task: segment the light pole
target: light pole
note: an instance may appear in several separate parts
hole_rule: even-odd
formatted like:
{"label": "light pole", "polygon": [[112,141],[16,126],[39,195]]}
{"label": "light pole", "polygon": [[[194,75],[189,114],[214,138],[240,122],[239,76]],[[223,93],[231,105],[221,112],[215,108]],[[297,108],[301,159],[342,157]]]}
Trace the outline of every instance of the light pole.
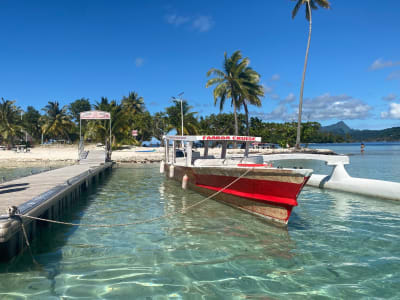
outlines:
{"label": "light pole", "polygon": [[[173,100],[180,101],[181,105],[181,136],[185,135],[183,134],[184,124],[183,107],[183,101],[182,96],[184,93],[185,92],[181,92],[178,96],[180,98],[172,97]],[[182,147],[183,145],[183,140],[182,142]]]}
{"label": "light pole", "polygon": [[183,114],[183,101],[182,96],[184,93],[185,92],[181,92],[178,96],[180,98],[172,97],[173,100],[180,101],[181,105],[181,135],[183,136],[184,121]]}

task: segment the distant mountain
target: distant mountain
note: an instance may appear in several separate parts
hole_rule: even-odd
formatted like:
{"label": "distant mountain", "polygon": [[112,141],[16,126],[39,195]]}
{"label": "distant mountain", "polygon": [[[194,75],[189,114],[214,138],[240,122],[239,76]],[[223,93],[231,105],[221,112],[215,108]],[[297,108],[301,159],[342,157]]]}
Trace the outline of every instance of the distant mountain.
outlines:
{"label": "distant mountain", "polygon": [[320,130],[321,132],[330,133],[337,135],[343,136],[348,140],[356,142],[367,141],[400,141],[400,127],[394,127],[381,130],[356,130],[352,129],[346,124],[342,121],[328,126],[323,126]]}
{"label": "distant mountain", "polygon": [[352,132],[353,130],[346,124],[342,121],[339,122],[328,126],[324,126],[320,128],[321,132],[329,132],[334,134],[345,135]]}

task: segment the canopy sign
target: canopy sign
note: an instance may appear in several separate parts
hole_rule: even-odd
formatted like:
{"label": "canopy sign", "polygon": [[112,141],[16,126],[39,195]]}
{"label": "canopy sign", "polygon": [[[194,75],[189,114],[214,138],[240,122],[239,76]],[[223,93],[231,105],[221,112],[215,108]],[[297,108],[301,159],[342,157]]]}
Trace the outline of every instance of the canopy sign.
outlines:
{"label": "canopy sign", "polygon": [[96,111],[91,111],[81,112],[80,115],[80,119],[94,120],[99,119],[107,119],[107,120],[111,118],[110,114],[111,113],[102,111],[98,111],[94,110]]}
{"label": "canopy sign", "polygon": [[109,140],[111,145],[111,139],[112,133],[111,135],[112,130],[111,123],[111,114],[108,112],[95,110],[93,111],[89,111],[81,112],[80,115],[80,140],[82,143],[82,125],[81,127],[82,120],[110,120],[109,133]]}

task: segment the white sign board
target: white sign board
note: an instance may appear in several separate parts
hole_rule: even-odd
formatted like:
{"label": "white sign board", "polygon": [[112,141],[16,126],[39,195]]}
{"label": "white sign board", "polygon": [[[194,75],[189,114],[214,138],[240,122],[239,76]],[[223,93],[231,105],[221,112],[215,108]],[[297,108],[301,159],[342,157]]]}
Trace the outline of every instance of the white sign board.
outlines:
{"label": "white sign board", "polygon": [[94,110],[96,111],[91,111],[81,112],[80,115],[80,119],[94,120],[97,119],[110,119],[110,117],[111,117],[109,112],[99,111]]}
{"label": "white sign board", "polygon": [[138,135],[138,131],[136,130],[132,130],[132,136],[137,136]]}

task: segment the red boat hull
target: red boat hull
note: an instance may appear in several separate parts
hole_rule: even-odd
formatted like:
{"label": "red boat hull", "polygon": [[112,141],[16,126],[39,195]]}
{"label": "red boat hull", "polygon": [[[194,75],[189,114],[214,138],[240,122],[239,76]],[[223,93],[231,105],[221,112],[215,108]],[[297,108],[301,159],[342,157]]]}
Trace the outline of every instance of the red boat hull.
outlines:
{"label": "red boat hull", "polygon": [[[257,167],[252,170],[213,198],[245,211],[273,221],[281,224],[286,225],[290,217],[293,207],[297,205],[297,197],[303,187],[306,183],[309,177],[291,170],[268,168],[261,168]],[[188,175],[188,188],[207,196],[215,193],[230,184],[249,169],[248,167],[238,168],[196,167],[187,167],[175,165],[172,172],[170,172],[170,165],[165,164],[166,176],[181,182],[184,175]]]}

